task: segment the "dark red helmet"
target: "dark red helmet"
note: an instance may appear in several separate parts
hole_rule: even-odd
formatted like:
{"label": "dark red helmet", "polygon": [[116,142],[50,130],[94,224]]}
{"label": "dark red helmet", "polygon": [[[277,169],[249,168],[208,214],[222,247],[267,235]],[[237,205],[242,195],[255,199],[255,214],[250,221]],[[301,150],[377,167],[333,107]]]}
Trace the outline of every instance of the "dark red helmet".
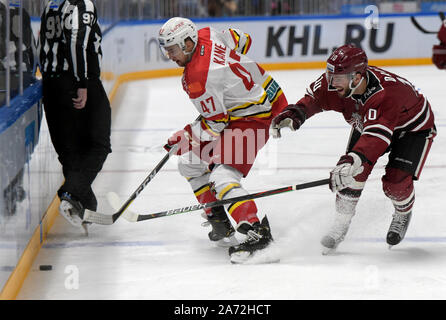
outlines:
{"label": "dark red helmet", "polygon": [[327,60],[327,72],[334,74],[343,74],[356,73],[358,72],[364,75],[366,71],[368,65],[368,61],[366,53],[362,49],[349,44],[338,47]]}

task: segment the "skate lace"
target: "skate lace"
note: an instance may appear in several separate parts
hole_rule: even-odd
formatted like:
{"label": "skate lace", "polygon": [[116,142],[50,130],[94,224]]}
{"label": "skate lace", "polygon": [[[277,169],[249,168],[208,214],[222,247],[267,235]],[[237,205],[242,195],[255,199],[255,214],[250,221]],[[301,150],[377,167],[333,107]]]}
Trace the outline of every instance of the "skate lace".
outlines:
{"label": "skate lace", "polygon": [[393,216],[393,220],[389,229],[389,231],[399,233],[401,233],[404,229],[406,225],[407,219],[408,218],[406,214],[399,214],[395,213]]}
{"label": "skate lace", "polygon": [[73,207],[68,201],[64,200],[63,200],[60,205],[60,209],[64,211],[65,212],[69,213],[71,216]]}
{"label": "skate lace", "polygon": [[247,238],[243,243],[257,242],[258,241],[262,238],[262,235],[259,234],[253,230],[249,230],[247,233]]}

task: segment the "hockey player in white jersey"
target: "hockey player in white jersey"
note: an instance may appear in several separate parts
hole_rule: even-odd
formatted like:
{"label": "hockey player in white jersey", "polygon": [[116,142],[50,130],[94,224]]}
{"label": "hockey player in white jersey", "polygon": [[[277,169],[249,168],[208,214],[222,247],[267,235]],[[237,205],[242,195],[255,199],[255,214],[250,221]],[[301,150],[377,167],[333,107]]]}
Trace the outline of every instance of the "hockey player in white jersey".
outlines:
{"label": "hockey player in white jersey", "polygon": [[[269,127],[271,120],[287,106],[286,98],[277,82],[255,62],[246,56],[251,44],[251,36],[236,29],[229,29],[221,32],[209,27],[198,30],[193,22],[185,18],[175,17],[167,21],[159,31],[159,44],[165,55],[184,69],[182,80],[183,88],[201,116],[200,120],[186,126],[169,138],[165,147],[167,151],[176,144],[178,148],[177,154],[181,155],[179,163],[179,172],[187,179],[200,203],[206,203],[248,194],[239,181],[249,173],[258,152],[266,143],[269,137]],[[243,263],[253,257],[258,250],[264,249],[273,241],[266,216],[260,221],[257,215],[257,208],[253,199],[205,210],[206,217],[212,228],[209,237],[211,241],[219,241],[233,236],[236,230],[247,236],[245,242],[229,247],[229,253],[232,263]],[[225,211],[230,214],[236,224],[235,230]]]}

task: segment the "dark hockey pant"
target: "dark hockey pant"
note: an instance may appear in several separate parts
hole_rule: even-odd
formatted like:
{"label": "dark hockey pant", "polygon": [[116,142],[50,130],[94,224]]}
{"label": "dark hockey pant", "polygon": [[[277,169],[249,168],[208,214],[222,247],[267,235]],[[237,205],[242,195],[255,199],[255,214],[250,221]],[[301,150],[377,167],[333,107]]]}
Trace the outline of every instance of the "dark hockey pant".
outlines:
{"label": "dark hockey pant", "polygon": [[97,210],[97,201],[91,186],[111,150],[110,141],[111,113],[110,105],[107,96],[100,80],[88,80],[87,99],[85,108],[79,110],[74,108],[72,98],[77,96],[72,77],[68,74],[55,77],[44,77],[43,86],[43,100],[46,117],[52,142],[62,165],[65,181],[58,191],[59,196],[64,192],[68,192],[76,199],[80,201],[85,208],[92,210]]}
{"label": "dark hockey pant", "polygon": [[[435,125],[432,129],[416,132],[395,132],[388,150],[389,154],[389,160],[385,169],[386,173],[382,178],[382,182],[383,190],[386,196],[391,199],[396,211],[402,213],[411,211],[415,200],[415,194],[413,181],[418,179],[424,166],[427,157],[434,138],[437,135]],[[354,209],[363,189],[348,189],[341,190],[337,198],[338,202],[345,206],[341,200],[342,196],[347,197],[349,202],[353,203],[352,208]],[[365,163],[363,172],[359,175],[355,177],[356,181],[365,183],[374,165]],[[350,138],[347,150],[347,154],[351,150],[361,135],[359,131],[353,129]]]}

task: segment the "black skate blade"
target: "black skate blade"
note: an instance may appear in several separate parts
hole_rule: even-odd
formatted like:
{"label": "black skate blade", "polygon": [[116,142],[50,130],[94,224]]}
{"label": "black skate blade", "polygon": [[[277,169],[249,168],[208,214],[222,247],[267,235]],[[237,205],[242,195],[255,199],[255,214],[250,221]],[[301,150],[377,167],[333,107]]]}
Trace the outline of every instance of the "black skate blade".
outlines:
{"label": "black skate blade", "polygon": [[81,224],[81,226],[83,229],[86,237],[90,236],[89,235],[88,226],[92,224],[91,223],[86,221],[83,221]]}

